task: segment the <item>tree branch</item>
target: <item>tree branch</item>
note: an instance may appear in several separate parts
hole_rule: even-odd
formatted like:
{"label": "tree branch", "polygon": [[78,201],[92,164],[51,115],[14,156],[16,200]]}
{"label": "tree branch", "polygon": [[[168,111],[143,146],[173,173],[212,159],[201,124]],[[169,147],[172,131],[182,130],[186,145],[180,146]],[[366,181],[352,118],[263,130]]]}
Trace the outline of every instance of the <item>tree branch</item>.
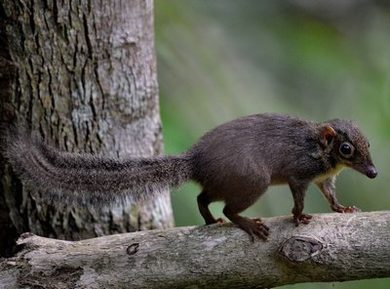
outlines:
{"label": "tree branch", "polygon": [[7,288],[16,288],[33,287],[39,284],[40,288],[232,288],[268,288],[293,283],[353,280],[369,278],[390,277],[390,211],[381,212],[346,214],[327,214],[315,215],[311,223],[295,227],[291,217],[276,217],[263,220],[272,229],[269,241],[256,240],[253,244],[246,233],[230,224],[196,227],[185,227],[166,230],[157,230],[115,235],[74,242],[50,239],[36,236],[28,233],[22,235],[18,242],[21,249],[16,257],[0,260],[0,283]]}

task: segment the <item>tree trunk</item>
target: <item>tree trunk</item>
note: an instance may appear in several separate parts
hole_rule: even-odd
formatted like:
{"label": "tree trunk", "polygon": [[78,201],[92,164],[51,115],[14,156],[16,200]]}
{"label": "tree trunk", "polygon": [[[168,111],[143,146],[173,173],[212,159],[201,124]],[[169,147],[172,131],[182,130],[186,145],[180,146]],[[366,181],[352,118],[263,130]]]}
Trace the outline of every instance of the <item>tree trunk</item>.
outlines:
{"label": "tree trunk", "polygon": [[[21,125],[49,140],[61,149],[72,152],[86,152],[118,156],[128,155],[147,156],[162,153],[162,143],[153,34],[153,0],[139,1],[72,1],[44,0],[23,1],[3,0],[0,4],[0,59],[1,109],[3,126],[14,124]],[[3,255],[10,254],[10,246],[18,234],[29,231],[39,235],[62,239],[75,240],[115,233],[155,228],[165,228],[173,225],[172,215],[168,190],[160,198],[143,205],[117,206],[111,209],[103,209],[88,207],[69,207],[65,204],[45,205],[38,192],[28,192],[12,173],[11,168],[2,161],[0,166],[2,186],[0,197],[0,250]]]}
{"label": "tree trunk", "polygon": [[388,239],[390,232],[390,212],[375,212],[369,213],[315,215],[311,223],[295,227],[291,216],[263,219],[271,230],[271,235],[266,242],[259,240],[252,242],[247,234],[235,226],[230,224],[196,227],[178,228],[162,231],[158,230],[115,235],[74,242],[43,238],[24,233],[19,241],[21,250],[16,257],[3,260],[0,264],[0,281],[7,289],[26,288],[57,288],[97,289],[102,288],[162,289],[167,288],[207,288],[222,289],[269,288],[286,284],[306,282],[330,282],[371,278],[390,277],[390,243]]}

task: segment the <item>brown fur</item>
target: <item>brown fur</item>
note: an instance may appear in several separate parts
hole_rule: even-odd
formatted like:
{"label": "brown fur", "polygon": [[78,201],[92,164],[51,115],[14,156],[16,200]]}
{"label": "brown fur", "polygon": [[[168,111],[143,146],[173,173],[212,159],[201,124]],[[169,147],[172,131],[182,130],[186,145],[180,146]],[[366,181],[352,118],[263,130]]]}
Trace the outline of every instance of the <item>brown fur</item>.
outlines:
{"label": "brown fur", "polygon": [[[350,212],[356,210],[352,207],[345,208],[336,202],[334,181],[340,167],[347,166],[371,177],[376,177],[376,170],[372,163],[368,148],[369,144],[356,125],[350,121],[337,119],[322,123],[318,123],[278,114],[260,114],[240,118],[221,125],[207,133],[188,151],[182,155],[148,158],[115,159],[85,154],[75,154],[58,151],[51,147],[19,134],[9,135],[6,155],[15,170],[26,184],[41,189],[50,196],[79,204],[91,203],[97,205],[107,201],[131,198],[136,201],[151,197],[168,186],[175,186],[192,179],[202,185],[202,191],[198,198],[199,209],[207,224],[218,222],[207,209],[210,203],[216,201],[225,201],[224,214],[252,236],[266,238],[269,230],[259,219],[251,220],[243,217],[238,214],[249,207],[267,190],[268,186],[276,184],[288,184],[292,192],[294,200],[293,216],[296,223],[308,223],[311,217],[303,213],[304,194],[310,182],[315,182],[330,202],[332,209],[339,212]],[[339,148],[346,141],[354,148],[353,156],[346,158],[341,154]]]}

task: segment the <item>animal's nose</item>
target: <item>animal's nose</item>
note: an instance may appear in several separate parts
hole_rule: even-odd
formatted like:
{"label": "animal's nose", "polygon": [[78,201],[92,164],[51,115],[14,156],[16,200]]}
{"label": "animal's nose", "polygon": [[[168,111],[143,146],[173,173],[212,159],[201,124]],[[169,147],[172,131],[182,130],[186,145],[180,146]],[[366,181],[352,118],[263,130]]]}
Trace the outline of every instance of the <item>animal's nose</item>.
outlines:
{"label": "animal's nose", "polygon": [[369,166],[366,172],[367,177],[371,178],[375,178],[376,177],[378,173],[375,167],[374,166],[370,166],[370,168]]}

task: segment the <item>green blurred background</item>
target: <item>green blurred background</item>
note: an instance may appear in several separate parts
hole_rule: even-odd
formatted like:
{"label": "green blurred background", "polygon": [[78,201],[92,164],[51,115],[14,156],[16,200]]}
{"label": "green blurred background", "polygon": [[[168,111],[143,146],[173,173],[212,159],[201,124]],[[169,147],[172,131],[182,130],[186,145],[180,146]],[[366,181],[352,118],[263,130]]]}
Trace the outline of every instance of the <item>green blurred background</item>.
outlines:
{"label": "green blurred background", "polygon": [[[265,112],[280,112],[320,121],[336,117],[356,120],[370,140],[374,162],[379,170],[378,178],[371,180],[351,170],[345,170],[338,179],[337,187],[340,201],[346,205],[355,205],[365,211],[390,209],[390,203],[386,181],[390,176],[390,158],[388,152],[390,135],[390,1],[340,0],[240,1],[234,0],[155,0],[155,26],[161,108],[165,148],[167,154],[175,154],[186,150],[205,132],[219,124],[243,115]],[[204,224],[198,211],[195,199],[200,189],[194,184],[188,184],[174,191],[171,196],[177,226]],[[291,194],[287,187],[273,187],[255,205],[244,213],[248,216],[271,216],[289,214],[293,204]],[[373,280],[322,284],[316,283],[287,286],[282,288],[390,288],[390,279]],[[329,206],[317,189],[311,186],[305,202],[307,212],[329,212]],[[212,204],[212,210],[216,216],[221,216],[222,204]]]}

